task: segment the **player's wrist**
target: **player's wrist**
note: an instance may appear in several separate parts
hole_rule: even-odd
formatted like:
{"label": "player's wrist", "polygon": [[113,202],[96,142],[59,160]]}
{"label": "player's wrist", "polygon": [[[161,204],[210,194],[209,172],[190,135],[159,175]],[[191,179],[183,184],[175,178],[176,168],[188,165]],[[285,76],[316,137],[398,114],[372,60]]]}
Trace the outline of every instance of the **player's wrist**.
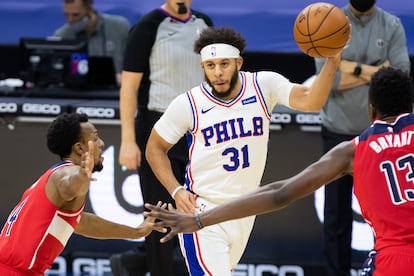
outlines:
{"label": "player's wrist", "polygon": [[195,220],[198,228],[199,229],[205,228],[204,227],[201,221],[200,215],[198,212],[195,216]]}
{"label": "player's wrist", "polygon": [[178,186],[173,190],[172,194],[171,192],[171,196],[175,201],[175,197],[179,190],[184,189],[184,186],[180,186],[182,185]]}

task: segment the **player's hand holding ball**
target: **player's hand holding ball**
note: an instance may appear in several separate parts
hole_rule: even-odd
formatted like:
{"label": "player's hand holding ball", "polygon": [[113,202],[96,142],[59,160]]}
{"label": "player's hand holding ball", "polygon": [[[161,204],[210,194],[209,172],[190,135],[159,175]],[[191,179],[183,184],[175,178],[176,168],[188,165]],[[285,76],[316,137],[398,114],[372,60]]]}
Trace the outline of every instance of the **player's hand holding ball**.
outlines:
{"label": "player's hand holding ball", "polygon": [[312,57],[321,58],[327,58],[332,57],[340,53],[349,40],[351,32],[351,27],[345,14],[341,9],[332,4],[324,2],[318,2],[309,5],[302,10],[298,15],[294,24],[294,38],[299,48],[306,54]]}

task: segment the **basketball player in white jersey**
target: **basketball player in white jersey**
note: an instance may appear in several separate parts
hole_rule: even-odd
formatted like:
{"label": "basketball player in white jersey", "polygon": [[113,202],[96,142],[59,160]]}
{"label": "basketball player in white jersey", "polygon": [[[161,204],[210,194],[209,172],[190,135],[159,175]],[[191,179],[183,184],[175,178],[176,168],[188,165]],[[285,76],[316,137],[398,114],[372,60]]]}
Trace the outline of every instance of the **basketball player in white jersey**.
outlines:
{"label": "basketball player in white jersey", "polygon": [[[340,58],[340,54],[328,59],[321,72],[311,87],[293,83],[278,73],[265,71],[252,73],[240,71],[243,61],[240,55],[246,44],[245,39],[239,34],[228,28],[209,28],[201,32],[199,39],[195,43],[194,51],[201,54],[201,65],[205,73],[205,82],[181,95],[174,100],[154,127],[147,145],[146,156],[155,174],[171,195],[179,210],[192,214],[205,211],[256,189],[260,184],[265,165],[271,113],[276,104],[281,104],[294,109],[306,112],[318,112],[324,104],[330,91]],[[206,227],[196,233],[180,234],[180,244],[190,275],[229,275],[242,256],[252,229],[255,217],[253,216]],[[179,183],[174,176],[167,154],[169,149],[185,134],[187,134],[190,161],[187,167],[186,183]]]}

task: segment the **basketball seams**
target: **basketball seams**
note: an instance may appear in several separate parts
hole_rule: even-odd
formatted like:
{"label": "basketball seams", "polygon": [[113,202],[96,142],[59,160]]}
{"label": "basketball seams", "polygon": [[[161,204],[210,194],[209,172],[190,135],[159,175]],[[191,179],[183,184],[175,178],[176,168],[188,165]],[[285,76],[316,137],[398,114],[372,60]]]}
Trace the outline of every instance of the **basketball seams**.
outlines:
{"label": "basketball seams", "polygon": [[329,57],[339,52],[347,43],[349,31],[349,25],[348,20],[342,10],[332,4],[324,2],[317,2],[309,5],[300,12],[297,17],[294,24],[294,38],[299,48],[306,54],[312,57]]}
{"label": "basketball seams", "polygon": [[[332,6],[331,8],[325,15],[320,22],[318,26],[314,31],[312,34],[310,31],[309,24],[310,20],[307,20],[308,31],[309,43],[313,46],[309,48],[308,49],[306,54],[309,54],[312,49],[320,56],[321,56],[320,52],[318,51],[318,47],[314,45],[315,40],[312,39],[312,36],[319,31],[324,22],[325,22],[326,18],[328,18],[331,13],[335,8],[335,6]],[[308,19],[311,18],[309,17],[313,6],[310,6],[308,10]],[[317,7],[315,11],[315,17],[319,11],[319,8],[321,7]],[[329,34],[327,37],[331,36],[333,34]]]}
{"label": "basketball seams", "polygon": [[[344,31],[344,30],[348,25],[348,23],[345,23],[341,28],[331,33],[330,34],[323,37],[321,37],[317,39],[313,39],[312,41],[311,37],[309,41],[297,41],[298,44],[305,44],[313,42],[317,42],[330,37],[338,33]],[[342,48],[346,43],[340,47],[338,48]],[[336,48],[338,47],[333,47]]]}
{"label": "basketball seams", "polygon": [[[325,21],[336,7],[334,5],[325,15],[320,22],[316,29],[313,33],[310,33],[309,27],[308,30],[308,35],[311,36],[316,35],[314,34],[318,32]],[[318,6],[317,9],[315,12],[320,8]],[[310,11],[312,7],[309,9],[309,13]],[[309,20],[307,20],[308,22],[309,25]]]}
{"label": "basketball seams", "polygon": [[[310,20],[308,20],[310,15],[310,11],[313,5],[312,5],[307,9],[306,20],[306,24],[307,30],[306,28],[307,33],[306,34],[302,34],[301,31],[300,33],[306,37],[308,37],[310,43],[312,41],[310,32],[310,28],[309,23],[310,25]],[[298,28],[299,30],[300,31],[300,28]]]}
{"label": "basketball seams", "polygon": [[[304,36],[307,37],[314,35],[320,28],[323,23],[330,14],[336,7],[331,7],[331,9],[327,12],[325,16],[321,21],[316,30],[312,33],[310,33],[309,20],[308,20],[310,17],[310,13],[313,5],[310,5],[308,9],[306,11],[307,13],[305,18],[307,18],[306,23],[306,33],[302,32],[298,25],[295,25],[295,27],[298,32],[299,33]],[[317,10],[319,8],[318,6]]]}

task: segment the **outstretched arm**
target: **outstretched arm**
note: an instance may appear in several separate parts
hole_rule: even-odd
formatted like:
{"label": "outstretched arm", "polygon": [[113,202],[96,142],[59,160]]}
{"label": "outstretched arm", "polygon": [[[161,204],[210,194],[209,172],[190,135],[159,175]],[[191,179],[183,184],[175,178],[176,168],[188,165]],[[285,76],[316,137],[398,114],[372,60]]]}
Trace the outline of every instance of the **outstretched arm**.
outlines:
{"label": "outstretched arm", "polygon": [[280,209],[288,205],[295,200],[302,198],[310,194],[323,185],[332,181],[346,174],[353,172],[353,163],[354,149],[351,141],[340,144],[334,148],[314,163],[298,174],[288,179],[279,181],[263,186],[251,193],[243,196],[238,199],[202,213],[199,216],[199,223],[197,223],[196,216],[179,212],[169,205],[169,210],[164,209],[148,204],[145,205],[152,212],[144,212],[145,216],[158,218],[163,221],[154,223],[157,225],[171,228],[171,230],[166,236],[161,239],[161,243],[169,240],[178,233],[183,232],[193,232],[200,229],[199,224],[203,227],[229,220],[236,219],[253,215],[266,213]]}
{"label": "outstretched arm", "polygon": [[[164,227],[154,225],[155,218],[146,218],[141,224],[134,228],[129,226],[113,222],[102,218],[91,213],[84,212],[78,225],[76,229],[75,228],[75,233],[88,237],[92,238],[101,239],[137,239],[148,236],[152,230],[155,230],[165,234],[166,230]],[[164,208],[167,207],[160,202],[154,207]]]}
{"label": "outstretched arm", "polygon": [[304,85],[297,85],[293,86],[289,101],[289,105],[294,109],[299,110],[305,112],[319,112],[324,105],[328,97],[333,85],[334,80],[340,61],[340,54],[326,59],[326,61],[321,71],[317,76],[314,81],[311,87],[308,87]]}
{"label": "outstretched arm", "polygon": [[[335,55],[327,58],[319,74],[318,74],[313,82],[311,88],[304,85],[296,85],[292,88],[292,92],[289,101],[289,105],[294,109],[299,110],[305,112],[319,112],[324,105],[327,99],[332,88],[333,84],[339,65],[341,61],[341,57],[342,51]],[[349,38],[350,42],[352,30],[352,26],[350,24]]]}

